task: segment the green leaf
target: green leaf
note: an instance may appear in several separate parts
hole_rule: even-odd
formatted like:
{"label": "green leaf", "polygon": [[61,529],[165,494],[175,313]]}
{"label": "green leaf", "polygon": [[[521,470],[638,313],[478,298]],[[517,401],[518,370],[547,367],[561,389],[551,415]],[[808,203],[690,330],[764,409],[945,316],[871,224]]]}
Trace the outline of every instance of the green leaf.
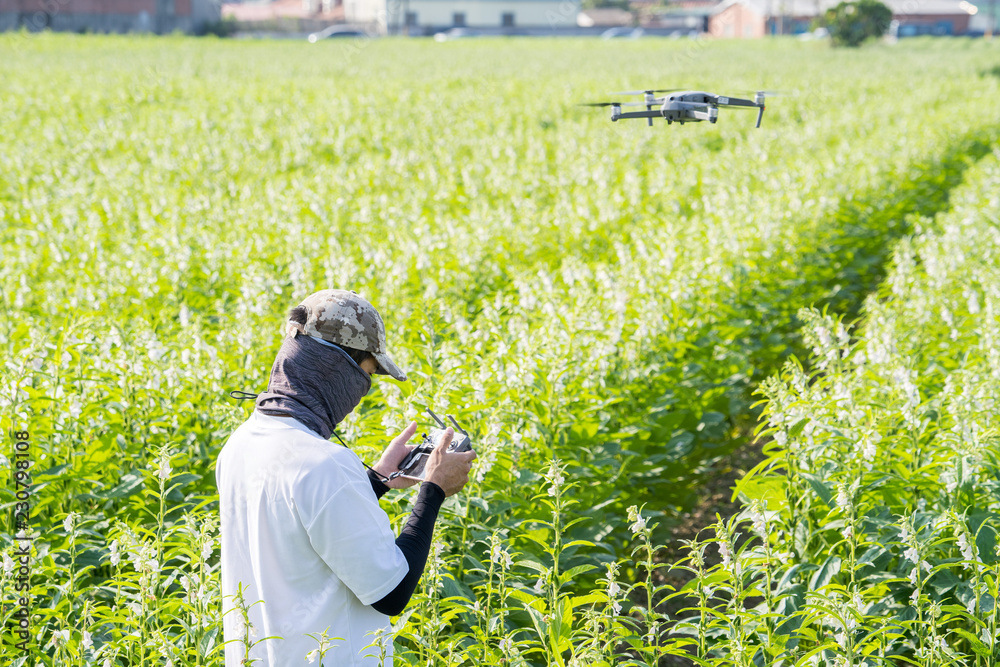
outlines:
{"label": "green leaf", "polygon": [[961,628],[955,628],[950,631],[960,636],[967,640],[975,653],[982,658],[988,659],[992,657],[990,649],[977,637],[973,634]]}
{"label": "green leaf", "polygon": [[816,476],[808,473],[800,473],[800,476],[805,479],[825,504],[832,509],[834,507],[833,500],[833,493],[828,484]]}
{"label": "green leaf", "polygon": [[810,580],[809,588],[815,591],[827,586],[840,571],[842,561],[840,557],[836,556],[829,556],[823,563],[817,571],[813,575]]}

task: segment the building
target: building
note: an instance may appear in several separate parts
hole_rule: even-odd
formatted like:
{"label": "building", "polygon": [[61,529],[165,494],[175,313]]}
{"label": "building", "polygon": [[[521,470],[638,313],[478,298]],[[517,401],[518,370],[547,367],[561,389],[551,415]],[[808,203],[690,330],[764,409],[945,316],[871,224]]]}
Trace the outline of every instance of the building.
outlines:
{"label": "building", "polygon": [[451,28],[483,29],[498,34],[512,34],[525,30],[575,28],[581,0],[343,0],[345,19],[350,24],[377,24],[379,31],[390,33],[427,34]]}
{"label": "building", "polygon": [[126,32],[142,32],[162,34],[178,31],[189,33],[200,33],[220,20],[220,4],[215,0],[0,0],[0,31],[26,29],[33,31],[48,29],[55,31]]}
{"label": "building", "polygon": [[[752,38],[781,34],[801,34],[809,31],[814,23],[827,9],[839,4],[839,0],[723,0],[715,9],[709,20],[709,33],[717,37],[728,38]],[[882,0],[893,12],[893,20],[899,37],[923,34],[946,35],[963,35],[969,32],[971,16],[977,12],[977,7],[966,0]]]}
{"label": "building", "polygon": [[577,16],[576,23],[578,26],[587,28],[594,27],[602,27],[606,28],[631,26],[636,23],[636,19],[632,12],[616,7],[607,7],[605,8],[594,8],[581,11]]}
{"label": "building", "polygon": [[232,2],[224,3],[221,10],[222,18],[228,22],[230,28],[235,31],[266,31],[278,33],[317,33],[333,25],[344,25],[344,12],[339,0],[274,0],[270,2]]}

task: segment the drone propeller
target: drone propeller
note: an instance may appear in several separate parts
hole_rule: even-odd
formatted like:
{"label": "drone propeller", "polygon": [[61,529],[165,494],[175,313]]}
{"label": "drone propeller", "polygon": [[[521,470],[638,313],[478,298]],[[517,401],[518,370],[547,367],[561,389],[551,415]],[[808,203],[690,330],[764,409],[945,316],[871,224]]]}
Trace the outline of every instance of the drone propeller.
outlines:
{"label": "drone propeller", "polygon": [[618,95],[640,95],[660,93],[673,92],[684,90],[679,88],[673,89],[664,89],[648,90],[632,91],[614,92],[610,94]]}
{"label": "drone propeller", "polygon": [[755,93],[764,95],[769,97],[790,96],[794,96],[798,94],[798,90],[756,90]]}
{"label": "drone propeller", "polygon": [[576,106],[591,107],[606,107],[610,106],[627,107],[658,107],[662,104],[662,100],[658,100],[652,104],[648,104],[645,102],[612,102],[590,103],[580,103]]}

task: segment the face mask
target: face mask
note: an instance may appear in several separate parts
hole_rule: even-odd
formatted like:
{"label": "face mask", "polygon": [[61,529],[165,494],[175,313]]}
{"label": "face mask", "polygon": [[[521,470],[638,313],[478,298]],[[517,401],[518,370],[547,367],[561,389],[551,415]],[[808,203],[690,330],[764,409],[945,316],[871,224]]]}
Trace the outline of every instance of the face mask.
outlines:
{"label": "face mask", "polygon": [[291,416],[297,419],[326,440],[331,436],[335,426],[354,410],[371,388],[371,379],[345,351],[339,348],[333,350],[317,338],[297,333],[284,339],[273,365],[267,391],[257,397],[256,408],[265,414]]}
{"label": "face mask", "polygon": [[346,350],[335,344],[318,337],[312,336],[307,336],[310,338],[318,342],[323,345],[336,350],[368,381],[368,389],[365,390],[365,395],[370,392],[371,384],[371,376],[359,366]]}

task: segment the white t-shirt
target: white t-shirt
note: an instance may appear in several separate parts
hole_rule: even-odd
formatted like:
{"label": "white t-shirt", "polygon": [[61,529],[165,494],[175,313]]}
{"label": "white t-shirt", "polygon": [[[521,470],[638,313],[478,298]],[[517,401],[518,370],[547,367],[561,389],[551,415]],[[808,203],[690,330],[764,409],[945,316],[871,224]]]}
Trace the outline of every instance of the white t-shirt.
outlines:
{"label": "white t-shirt", "polygon": [[389,618],[369,606],[393,590],[408,572],[408,565],[396,542],[387,514],[381,508],[360,459],[347,448],[324,439],[294,418],[269,416],[255,411],[229,438],[217,458],[216,479],[220,497],[223,616],[226,667],[238,667],[244,658],[244,631],[241,612],[233,607],[238,581],[244,584],[244,601],[250,606],[249,619],[257,636],[250,635],[249,644],[274,635],[249,651],[255,667],[300,667],[308,664],[304,658],[319,645],[308,633],[339,637],[322,662],[343,667],[377,665],[378,647],[365,648],[376,641],[375,632],[384,628],[383,646],[391,657]]}

